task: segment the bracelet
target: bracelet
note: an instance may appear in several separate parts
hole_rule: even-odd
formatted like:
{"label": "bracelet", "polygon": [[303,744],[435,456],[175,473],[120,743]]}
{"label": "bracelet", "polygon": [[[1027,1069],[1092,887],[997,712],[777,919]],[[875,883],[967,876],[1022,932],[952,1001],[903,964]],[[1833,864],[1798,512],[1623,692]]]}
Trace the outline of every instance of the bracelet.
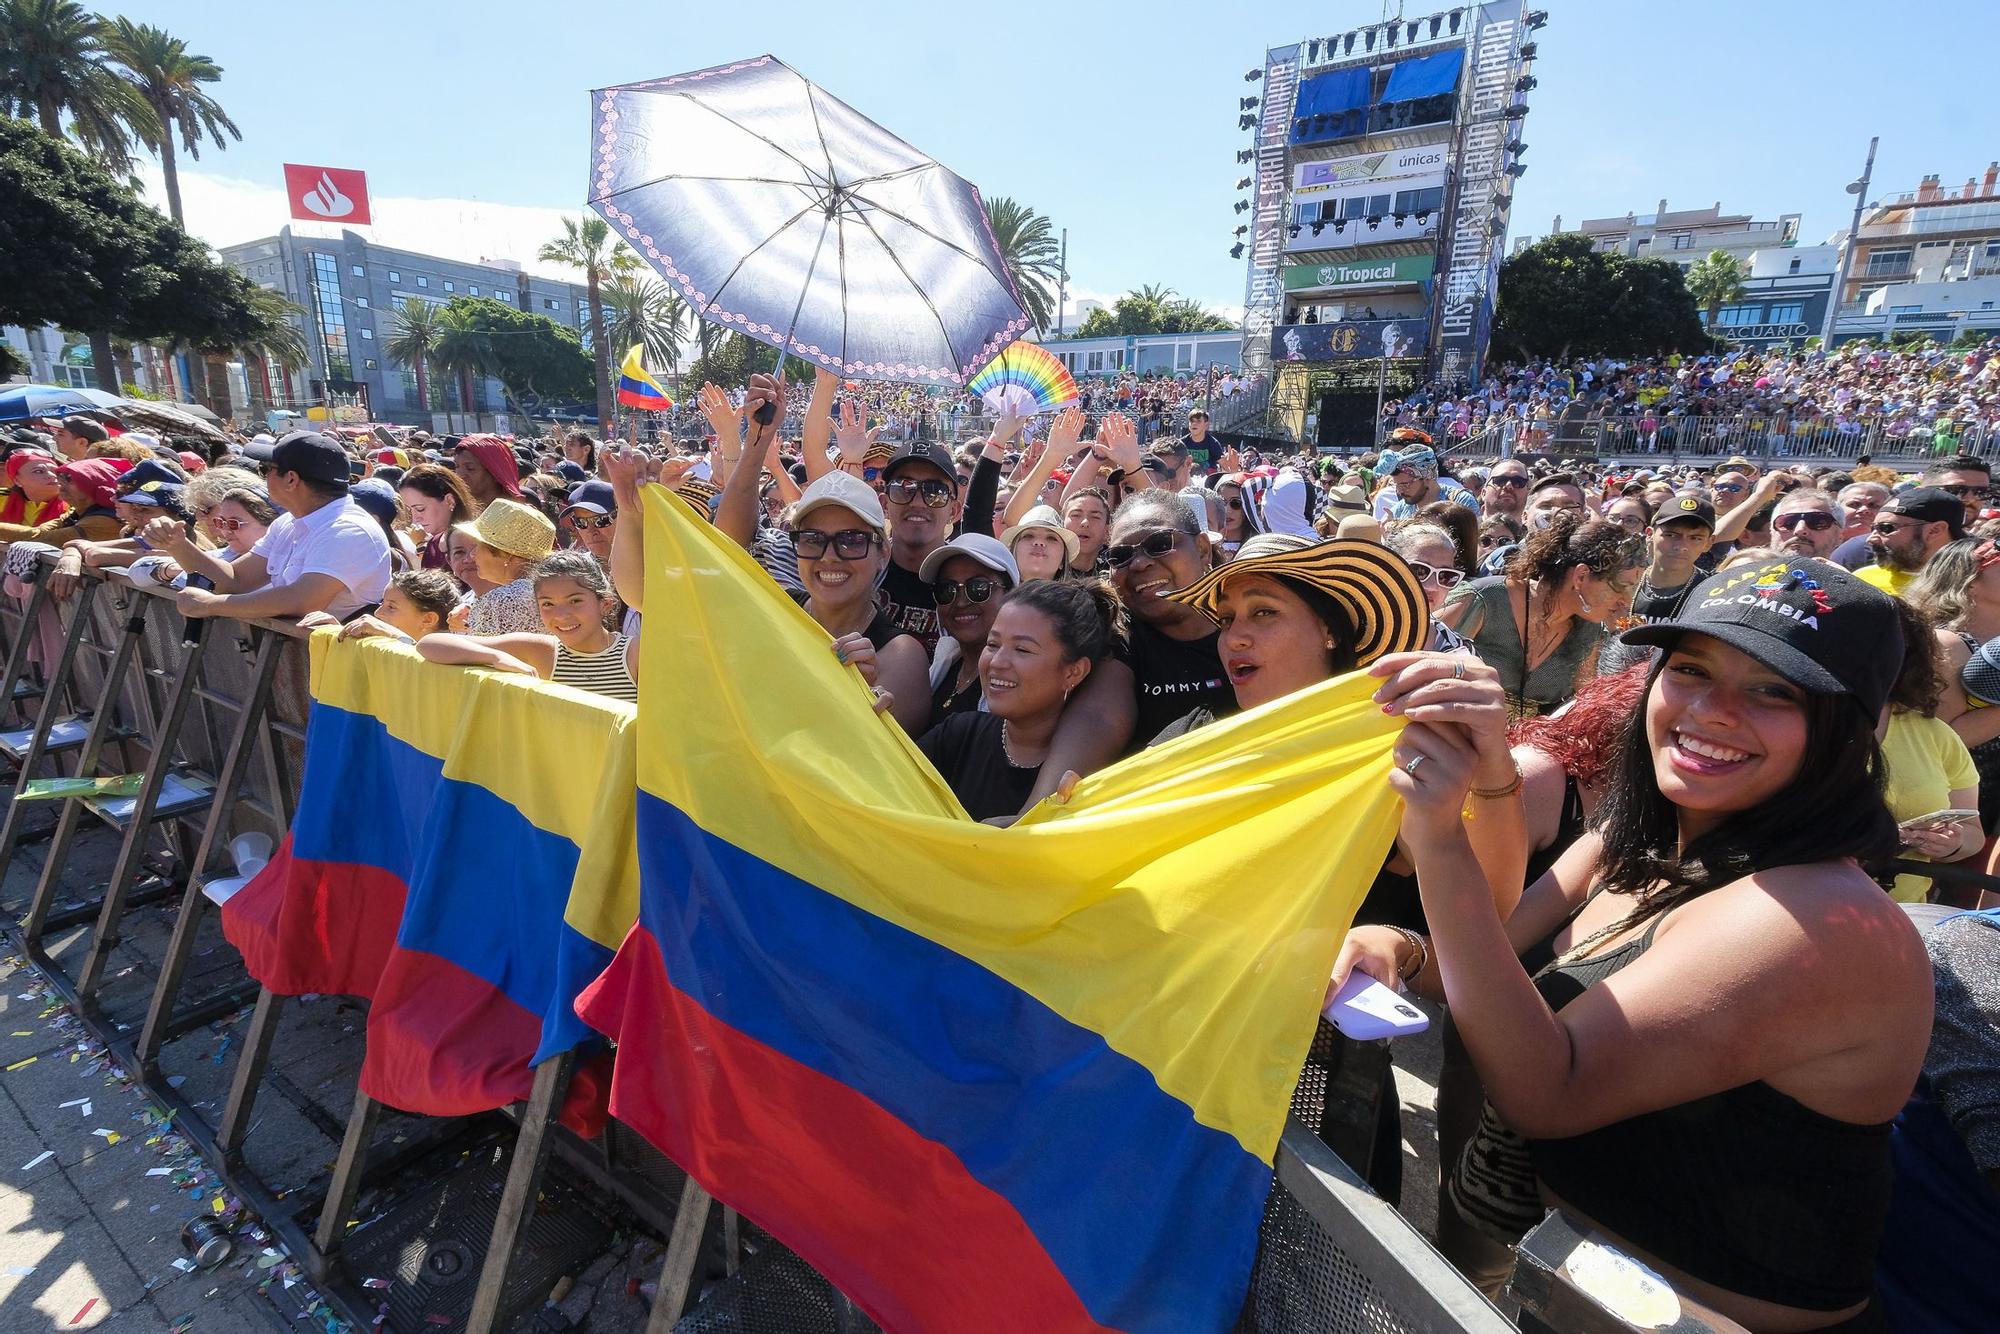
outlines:
{"label": "bracelet", "polygon": [[1520,790],[1524,782],[1524,776],[1517,762],[1514,766],[1512,781],[1500,788],[1484,789],[1474,786],[1470,790],[1472,796],[1485,800],[1497,800],[1512,796]]}
{"label": "bracelet", "polygon": [[1406,971],[1399,971],[1400,980],[1406,983],[1421,973],[1428,961],[1429,949],[1424,937],[1410,929],[1398,926],[1389,927],[1403,938],[1415,952],[1415,963]]}

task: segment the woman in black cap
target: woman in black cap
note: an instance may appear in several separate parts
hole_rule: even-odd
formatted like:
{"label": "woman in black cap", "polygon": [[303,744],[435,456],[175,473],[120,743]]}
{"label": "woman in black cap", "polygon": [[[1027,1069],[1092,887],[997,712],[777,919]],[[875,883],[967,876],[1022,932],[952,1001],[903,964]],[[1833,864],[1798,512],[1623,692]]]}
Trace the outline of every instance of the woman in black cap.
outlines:
{"label": "woman in black cap", "polygon": [[1901,663],[1901,619],[1889,598],[1827,562],[1795,557],[1722,572],[1705,580],[1679,618],[1626,631],[1627,641],[1664,649],[1622,734],[1596,821],[1502,919],[1488,885],[1506,872],[1474,857],[1466,824],[1517,798],[1518,782],[1489,788],[1492,709],[1435,703],[1450,659],[1421,655],[1379,662],[1386,708],[1407,720],[1389,779],[1405,803],[1402,837],[1413,850],[1431,935],[1367,926],[1351,931],[1335,967],[1334,986],[1354,969],[1446,999],[1488,1095],[1481,1126],[1452,1174],[1454,1209],[1495,1237],[1516,1238],[1555,1204],[1579,1215],[1672,1282],[1677,1292],[1755,1330],[1882,1330],[1872,1276],[1890,1193],[1888,1125],[1907,1099],[1923,1060],[1932,1006],[1931,969],[1909,920],[1856,865],[1897,849],[1897,828],[1883,801],[1875,729]]}

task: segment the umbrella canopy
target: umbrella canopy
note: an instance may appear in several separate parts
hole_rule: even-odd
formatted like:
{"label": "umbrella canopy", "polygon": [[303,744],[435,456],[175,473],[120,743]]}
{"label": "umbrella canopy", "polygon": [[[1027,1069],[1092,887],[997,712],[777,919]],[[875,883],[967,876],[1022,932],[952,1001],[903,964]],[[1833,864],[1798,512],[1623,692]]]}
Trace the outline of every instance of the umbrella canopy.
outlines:
{"label": "umbrella canopy", "polygon": [[595,91],[590,205],[664,277],[677,286],[699,316],[848,377],[961,384],[1029,326],[973,186],[768,55],[729,65]]}
{"label": "umbrella canopy", "polygon": [[227,434],[198,413],[195,405],[134,399],[121,401],[114,410],[125,427],[166,431],[199,437],[206,440],[227,440]]}
{"label": "umbrella canopy", "polygon": [[124,400],[103,391],[85,388],[73,388],[39,384],[25,384],[0,391],[0,421],[23,420],[36,417],[59,417],[69,413],[98,408],[114,409],[124,406]]}

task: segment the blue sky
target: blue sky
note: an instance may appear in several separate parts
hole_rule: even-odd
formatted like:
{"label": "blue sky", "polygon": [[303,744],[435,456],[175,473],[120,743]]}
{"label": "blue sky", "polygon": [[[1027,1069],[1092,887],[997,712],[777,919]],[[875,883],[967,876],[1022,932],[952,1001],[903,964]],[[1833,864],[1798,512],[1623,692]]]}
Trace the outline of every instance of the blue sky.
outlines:
{"label": "blue sky", "polygon": [[[242,142],[187,164],[190,226],[216,244],[267,234],[283,222],[282,161],[364,168],[376,197],[400,202],[387,242],[516,259],[584,196],[589,90],[769,51],[981,187],[1021,199],[1069,229],[1073,288],[1097,296],[1155,281],[1239,315],[1243,267],[1229,258],[1238,151],[1237,99],[1259,90],[1242,78],[1268,47],[1380,19],[1379,2],[1292,6],[1150,0],[1144,4],[737,4],[590,6],[495,0],[478,5],[372,0],[286,8],[213,0],[149,0],[106,10],[165,27],[226,68],[217,94],[245,134]],[[1800,210],[1803,240],[1817,243],[1849,220],[1843,184],[1858,175],[1870,133],[1882,135],[1872,197],[1911,188],[1929,171],[1954,188],[2000,154],[2000,123],[1991,113],[1991,3],[1937,0],[1889,9],[1856,3],[1550,2],[1524,136],[1529,145],[1512,234],[1544,234],[1552,221],[1716,203],[1763,218]],[[1408,18],[1451,6],[1410,3]]]}

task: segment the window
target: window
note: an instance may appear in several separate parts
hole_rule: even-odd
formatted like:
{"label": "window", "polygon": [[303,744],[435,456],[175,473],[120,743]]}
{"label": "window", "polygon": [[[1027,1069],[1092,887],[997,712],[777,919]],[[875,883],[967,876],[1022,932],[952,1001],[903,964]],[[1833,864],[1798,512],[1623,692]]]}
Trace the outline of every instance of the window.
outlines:
{"label": "window", "polygon": [[375,337],[373,328],[364,327],[359,329],[359,334],[362,339],[366,341],[372,341]]}
{"label": "window", "polygon": [[1981,310],[1989,310],[1994,308],[1995,303],[1992,301],[1982,301],[1980,307]]}
{"label": "window", "polygon": [[1794,275],[1801,273],[1802,259],[1794,257],[1789,262],[1788,273]]}
{"label": "window", "polygon": [[1087,370],[1096,371],[1103,369],[1104,352],[1100,351],[1090,351],[1087,357]]}
{"label": "window", "polygon": [[1786,324],[1803,322],[1803,307],[1802,302],[1772,306],[1765,322],[1776,324]]}
{"label": "window", "polygon": [[418,276],[416,280],[416,284],[418,288],[423,289],[428,288],[429,284],[429,277],[422,276]]}
{"label": "window", "polygon": [[1912,249],[1908,247],[1877,249],[1870,252],[1863,272],[1864,276],[1890,276],[1907,273],[1911,270]]}
{"label": "window", "polygon": [[1764,307],[1760,304],[1747,305],[1725,306],[1719,311],[1716,323],[1720,327],[1733,327],[1759,324],[1765,322],[1763,317]]}
{"label": "window", "polygon": [[331,255],[312,251],[310,255],[312,306],[316,315],[326,370],[331,377],[338,379],[352,379],[352,368],[339,281],[337,260]]}
{"label": "window", "polygon": [[1911,315],[1923,313],[1921,303],[1912,305],[1893,305],[1888,308],[1890,313],[1894,315]]}
{"label": "window", "polygon": [[496,289],[493,295],[501,301],[511,303],[513,299],[513,294],[505,289]]}
{"label": "window", "polygon": [[559,308],[557,300],[544,298],[544,308],[550,310],[555,310]]}
{"label": "window", "polygon": [[363,308],[367,308],[369,303],[366,297],[358,297],[354,299],[356,306]]}
{"label": "window", "polygon": [[455,283],[451,280],[444,280],[442,285],[445,292],[455,292]]}
{"label": "window", "polygon": [[469,285],[468,290],[468,295],[475,297],[480,296],[480,288],[476,285]]}
{"label": "window", "polygon": [[352,276],[359,278],[365,278],[365,268],[360,265],[352,265],[351,270]]}
{"label": "window", "polygon": [[1438,213],[1441,209],[1444,193],[1442,186],[1431,188],[1398,192],[1394,197],[1393,211],[1406,214],[1427,213]]}
{"label": "window", "polygon": [[401,276],[399,272],[394,270],[389,270],[387,277],[388,282],[392,284],[396,284],[401,282]]}
{"label": "window", "polygon": [[1684,232],[1673,234],[1670,239],[1672,249],[1679,250],[1692,249],[1694,241],[1693,234]]}
{"label": "window", "polygon": [[364,359],[364,368],[370,370],[377,369],[378,364],[375,358]]}

